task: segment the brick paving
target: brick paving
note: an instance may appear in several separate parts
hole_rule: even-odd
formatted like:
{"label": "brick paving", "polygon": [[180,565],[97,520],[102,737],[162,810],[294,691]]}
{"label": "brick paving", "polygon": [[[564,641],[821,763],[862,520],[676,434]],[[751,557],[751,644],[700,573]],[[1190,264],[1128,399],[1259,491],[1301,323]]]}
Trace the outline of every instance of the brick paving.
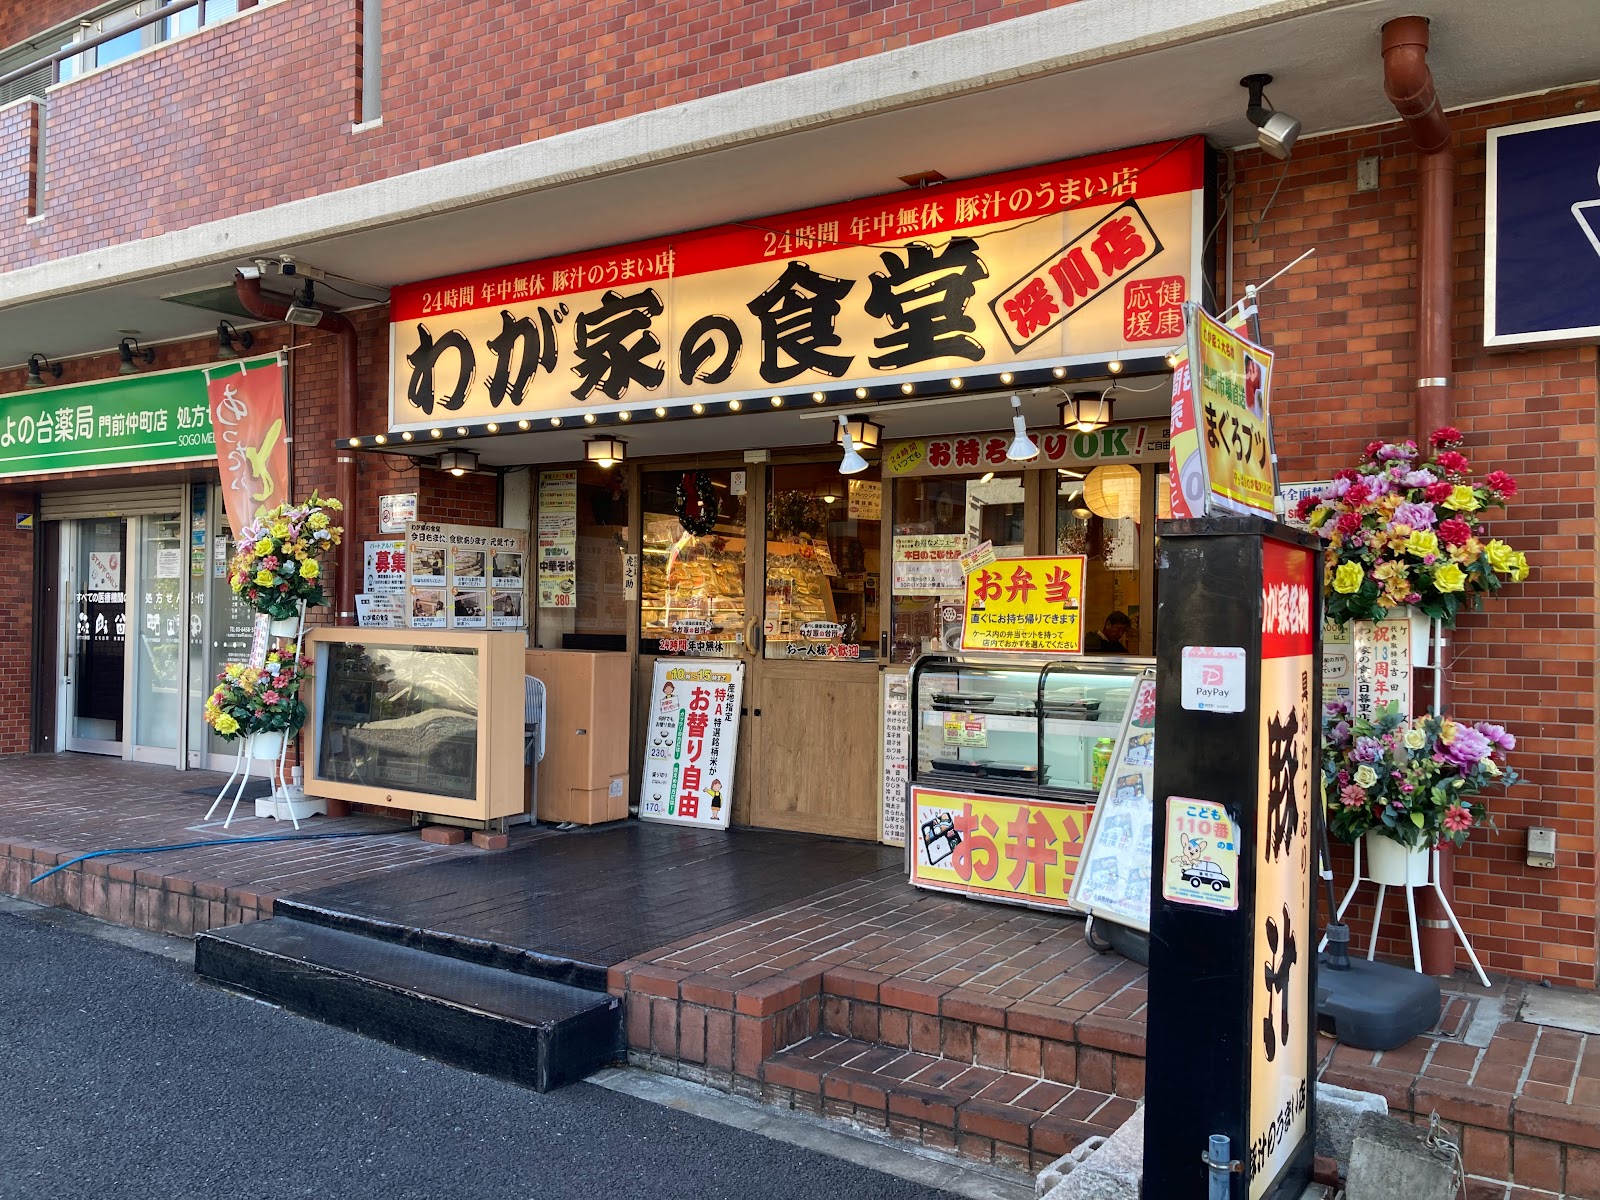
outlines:
{"label": "brick paving", "polygon": [[[237,837],[295,835],[292,823],[254,817],[253,802],[244,801],[229,829],[222,829],[225,805],[209,823],[203,819],[226,776],[87,755],[65,754],[0,757],[0,890],[38,902],[69,908],[118,923],[185,937],[204,929],[270,916],[276,897],[412,866],[485,853],[469,845],[449,847],[425,843],[407,823],[371,816],[301,821],[301,833],[372,833],[376,836],[323,841],[216,846],[156,854],[104,856],[73,866],[32,887],[28,881],[52,866],[82,854],[106,848],[169,845]],[[519,829],[512,842],[542,835]]]}
{"label": "brick paving", "polygon": [[[912,890],[897,869],[879,869],[821,893],[685,937],[612,967],[608,986],[625,1000],[630,1057],[641,1064],[783,1105],[837,1117],[998,1165],[1034,1170],[1090,1136],[1110,1133],[1144,1093],[1146,977],[1141,967],[1088,948],[1078,920]],[[486,853],[471,847],[427,844],[407,825],[371,816],[303,822],[304,832],[377,831],[370,839],[207,847],[161,854],[107,856],[70,868],[33,890],[27,880],[60,861],[92,850],[294,832],[288,824],[241,816],[228,831],[202,819],[223,776],[75,755],[0,758],[0,890],[130,925],[179,934],[271,915],[274,899]],[[1321,1078],[1331,1083],[1386,1095],[1393,1113],[1421,1123],[1435,1112],[1464,1149],[1470,1200],[1600,1200],[1600,1037],[1517,1021],[1524,984],[1503,982],[1485,990],[1462,975],[1449,985],[1440,1027],[1396,1050],[1373,1054],[1321,1040]],[[512,846],[549,834],[518,828]]]}

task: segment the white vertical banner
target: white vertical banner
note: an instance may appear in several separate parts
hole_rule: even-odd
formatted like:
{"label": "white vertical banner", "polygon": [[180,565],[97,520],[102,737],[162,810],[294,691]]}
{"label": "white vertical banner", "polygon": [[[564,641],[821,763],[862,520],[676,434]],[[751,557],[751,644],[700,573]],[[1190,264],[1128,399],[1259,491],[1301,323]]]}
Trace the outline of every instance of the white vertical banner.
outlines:
{"label": "white vertical banner", "polygon": [[646,732],[646,755],[639,802],[640,819],[693,826],[727,828],[731,817],[744,663],[736,660],[710,659],[661,659],[655,663]]}
{"label": "white vertical banner", "polygon": [[881,812],[880,842],[890,845],[904,845],[905,833],[911,728],[909,675],[885,673],[882,677]]}

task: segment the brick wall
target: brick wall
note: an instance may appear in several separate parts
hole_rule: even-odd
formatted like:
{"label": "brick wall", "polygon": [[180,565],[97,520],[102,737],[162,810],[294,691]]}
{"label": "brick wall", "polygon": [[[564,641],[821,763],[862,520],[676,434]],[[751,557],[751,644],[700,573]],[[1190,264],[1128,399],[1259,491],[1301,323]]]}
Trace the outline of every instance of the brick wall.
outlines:
{"label": "brick wall", "polygon": [[35,534],[16,529],[12,514],[30,512],[34,506],[34,495],[22,490],[0,489],[0,561],[6,564],[0,575],[0,648],[0,754],[26,752],[31,746],[31,650],[34,633],[33,624]]}
{"label": "brick wall", "polygon": [[[78,16],[91,6],[86,0],[30,0],[30,3],[13,3],[0,6],[0,50],[7,49],[33,36]],[[41,47],[41,54],[54,49]]]}
{"label": "brick wall", "polygon": [[[1597,368],[1594,346],[1490,353],[1482,345],[1482,279],[1485,219],[1485,129],[1592,108],[1600,90],[1590,87],[1453,114],[1458,150],[1455,253],[1455,419],[1480,470],[1506,468],[1523,486],[1494,532],[1530,554],[1535,572],[1462,619],[1453,639],[1447,707],[1463,717],[1501,721],[1520,738],[1511,762],[1527,781],[1490,801],[1498,829],[1475,831],[1456,864],[1456,908],[1487,969],[1593,986],[1596,978],[1595,861],[1596,628],[1595,543]],[[1411,436],[1415,378],[1416,264],[1415,158],[1403,128],[1394,126],[1301,141],[1256,242],[1250,235],[1284,167],[1254,151],[1237,156],[1236,288],[1266,277],[1313,245],[1317,255],[1264,294],[1264,335],[1280,356],[1274,396],[1281,476],[1287,481],[1321,479],[1358,460],[1367,440]],[[1560,834],[1559,864],[1554,872],[1525,865],[1525,829],[1534,824],[1554,826]],[[1355,193],[1356,161],[1370,155],[1381,159],[1379,190]],[[1402,953],[1404,908],[1391,905],[1385,947]],[[1371,915],[1370,906],[1354,920],[1363,951]],[[1340,879],[1349,879],[1349,856],[1340,855]]]}
{"label": "brick wall", "polygon": [[283,0],[60,88],[49,97],[46,200],[36,225],[5,200],[3,178],[27,165],[17,155],[0,153],[0,270],[222,218],[881,52],[1071,2],[1067,0],[970,0],[951,6],[931,0],[808,0],[800,4],[761,0],[732,7],[713,0],[579,5],[539,2],[404,0],[384,5],[384,110],[382,127],[352,134],[360,113],[360,0]]}

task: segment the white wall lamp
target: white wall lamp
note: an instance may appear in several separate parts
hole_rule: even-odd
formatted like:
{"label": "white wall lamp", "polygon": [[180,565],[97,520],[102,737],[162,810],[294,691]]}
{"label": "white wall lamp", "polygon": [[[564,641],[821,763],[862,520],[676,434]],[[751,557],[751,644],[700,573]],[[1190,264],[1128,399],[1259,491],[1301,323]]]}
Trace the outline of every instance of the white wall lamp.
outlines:
{"label": "white wall lamp", "polygon": [[853,448],[857,451],[877,448],[880,443],[883,426],[863,414],[852,414],[847,417],[840,417],[840,429],[836,430],[833,440],[836,445],[843,444],[842,439],[847,431]]}
{"label": "white wall lamp", "polygon": [[1011,397],[1012,419],[1014,438],[1006,453],[1007,460],[1018,461],[1029,461],[1039,456],[1039,447],[1027,433],[1024,417],[1021,411],[1022,402],[1019,395],[1013,393]]}

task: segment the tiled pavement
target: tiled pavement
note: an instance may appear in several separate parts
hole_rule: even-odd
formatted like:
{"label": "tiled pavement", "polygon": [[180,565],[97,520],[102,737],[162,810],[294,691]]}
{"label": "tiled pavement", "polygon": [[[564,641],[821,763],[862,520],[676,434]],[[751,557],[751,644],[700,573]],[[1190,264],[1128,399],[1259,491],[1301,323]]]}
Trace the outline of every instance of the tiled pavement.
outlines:
{"label": "tiled pavement", "polygon": [[[1124,960],[1088,949],[1078,921],[914,891],[891,868],[639,954],[611,969],[610,988],[625,998],[631,1056],[644,1064],[778,1103],[828,1113],[975,1157],[1032,1169],[1093,1134],[1111,1132],[1143,1092],[1145,974]],[[0,889],[127,924],[178,933],[270,915],[274,898],[473,856],[483,851],[426,844],[408,827],[370,817],[302,823],[307,832],[378,830],[381,836],[340,841],[223,847],[91,860],[30,891],[26,880],[67,857],[97,849],[294,832],[277,822],[241,817],[228,832],[202,819],[221,776],[79,756],[0,759]],[[1435,1111],[1464,1148],[1471,1200],[1600,1199],[1600,1038],[1518,1022],[1521,983],[1482,989],[1460,976],[1438,1031],[1382,1055],[1322,1043],[1322,1078],[1388,1096],[1392,1111],[1421,1122]],[[512,844],[548,834],[522,830]]]}
{"label": "tiled pavement", "polygon": [[449,847],[425,843],[408,824],[376,817],[302,820],[301,834],[374,832],[377,836],[310,842],[221,846],[155,854],[106,856],[75,865],[30,888],[29,880],[68,858],[104,848],[168,845],[237,837],[295,835],[293,824],[253,817],[253,803],[244,801],[229,829],[222,829],[225,805],[209,823],[203,819],[226,776],[86,755],[68,754],[0,757],[0,890],[42,903],[69,908],[121,924],[187,937],[202,929],[270,916],[275,897],[419,864],[484,853],[468,845]]}

